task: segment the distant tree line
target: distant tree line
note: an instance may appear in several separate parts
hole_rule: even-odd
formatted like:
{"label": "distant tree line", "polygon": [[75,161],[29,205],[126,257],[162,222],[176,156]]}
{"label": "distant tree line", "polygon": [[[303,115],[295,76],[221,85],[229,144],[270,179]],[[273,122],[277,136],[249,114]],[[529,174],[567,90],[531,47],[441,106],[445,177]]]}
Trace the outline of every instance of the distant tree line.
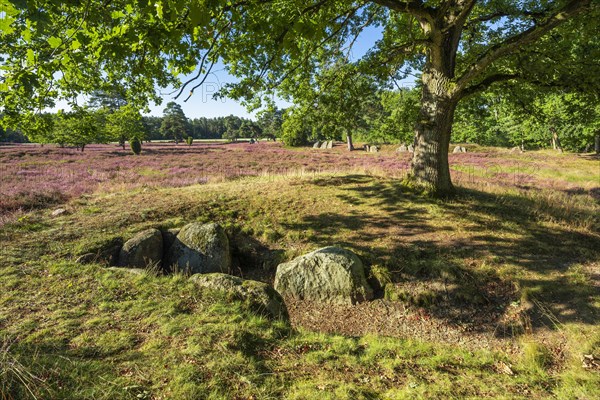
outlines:
{"label": "distant tree line", "polygon": [[[259,112],[256,121],[232,115],[212,118],[205,117],[188,119],[178,103],[172,102],[167,104],[162,117],[141,115],[118,97],[99,92],[92,96],[87,105],[65,112],[40,114],[25,121],[16,129],[0,129],[0,142],[20,142],[53,143],[77,147],[83,150],[88,143],[126,142],[134,138],[141,141],[164,140],[190,143],[195,139],[224,139],[235,141],[241,138],[254,138],[280,139],[288,146],[301,146],[324,140],[345,140],[352,149],[352,139],[374,144],[397,143],[413,143],[414,127],[419,112],[420,87],[408,88],[382,89],[363,77],[346,79],[339,73],[334,75],[334,80],[341,79],[338,85],[328,82],[323,91],[316,91],[306,96],[306,100],[284,110],[273,107]],[[488,91],[463,101],[456,110],[453,132],[454,142],[528,149],[553,148],[559,151],[600,151],[600,104],[597,99],[598,94],[521,86],[518,91],[502,90]]]}
{"label": "distant tree line", "polygon": [[85,106],[75,107],[69,111],[60,110],[55,113],[40,113],[21,120],[17,126],[0,130],[0,142],[24,143],[29,142],[44,144],[51,143],[67,146],[72,146],[84,151],[86,144],[118,142],[125,148],[125,143],[133,140],[140,141],[167,140],[179,143],[185,141],[191,144],[194,139],[225,139],[233,141],[243,138],[259,139],[264,138],[275,140],[281,128],[281,110],[264,111],[258,121],[231,115],[225,117],[188,119],[179,105],[173,102],[167,104],[162,117],[154,116],[142,116],[139,111],[128,105],[117,95],[108,95],[103,92],[95,92]]}

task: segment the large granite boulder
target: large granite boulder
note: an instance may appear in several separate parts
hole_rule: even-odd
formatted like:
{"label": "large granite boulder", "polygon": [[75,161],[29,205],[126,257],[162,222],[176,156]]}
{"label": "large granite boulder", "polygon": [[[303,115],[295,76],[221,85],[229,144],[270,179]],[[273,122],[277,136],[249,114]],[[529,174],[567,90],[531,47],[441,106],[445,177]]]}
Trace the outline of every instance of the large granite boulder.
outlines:
{"label": "large granite boulder", "polygon": [[323,149],[327,149],[328,143],[329,142],[325,141],[321,143],[321,147],[319,148]]}
{"label": "large granite boulder", "polygon": [[166,266],[169,270],[178,271],[191,274],[218,272],[228,273],[231,268],[231,258],[229,242],[228,238],[223,228],[219,225],[215,223],[204,224],[200,223],[192,223],[183,227],[168,250],[165,260]]}
{"label": "large granite boulder", "polygon": [[332,149],[333,147],[333,141],[331,140],[327,142],[327,149]]}
{"label": "large granite boulder", "polygon": [[287,318],[288,314],[283,300],[279,294],[271,287],[265,283],[251,280],[245,280],[241,278],[221,273],[211,273],[209,274],[195,275],[190,278],[197,286],[201,288],[223,292],[232,299],[241,301],[251,309],[260,314],[276,318]]}
{"label": "large granite boulder", "polygon": [[363,263],[352,251],[333,246],[320,249],[299,257],[291,261],[278,266],[275,279],[274,287],[282,296],[325,303],[340,304],[350,304],[373,299],[373,290],[366,281]]}
{"label": "large granite boulder", "polygon": [[154,268],[160,266],[163,255],[163,239],[161,231],[157,229],[152,228],[138,233],[131,239],[125,242],[119,253],[117,265],[122,267],[145,268]]}
{"label": "large granite boulder", "polygon": [[316,141],[313,145],[313,148],[318,149],[321,147],[321,143],[320,141]]}

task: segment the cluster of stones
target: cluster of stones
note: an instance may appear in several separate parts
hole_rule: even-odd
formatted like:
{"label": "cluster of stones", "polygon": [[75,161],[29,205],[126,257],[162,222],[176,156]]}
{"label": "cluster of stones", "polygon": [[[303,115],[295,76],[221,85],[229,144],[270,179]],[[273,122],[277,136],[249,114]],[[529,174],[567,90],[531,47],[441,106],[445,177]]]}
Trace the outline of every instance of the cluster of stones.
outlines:
{"label": "cluster of stones", "polygon": [[407,145],[403,143],[396,149],[396,152],[401,153],[409,152],[412,153],[414,152],[414,147],[412,144],[408,145]]}
{"label": "cluster of stones", "polygon": [[322,141],[324,142],[318,141],[313,144],[313,148],[320,149],[332,149],[333,147],[333,141],[332,140],[328,141]]}
{"label": "cluster of stones", "polygon": [[[283,298],[287,298],[334,304],[352,304],[373,299],[373,291],[366,280],[364,267],[357,255],[348,250],[333,246],[322,248],[278,265],[273,287],[261,282],[247,280],[230,275],[232,267],[232,251],[228,236],[223,228],[215,223],[191,223],[179,230],[175,229],[164,231],[152,228],[138,233],[122,245],[112,269],[123,269],[135,273],[140,273],[148,269],[170,273],[180,272],[191,275],[191,279],[201,288],[223,292],[229,297],[245,302],[254,309],[266,315],[277,318],[288,317]],[[94,261],[93,254],[80,257],[81,262]]]}
{"label": "cluster of stones", "polygon": [[376,145],[372,145],[367,144],[363,145],[363,150],[367,152],[369,152],[376,153],[380,151],[380,147]]}

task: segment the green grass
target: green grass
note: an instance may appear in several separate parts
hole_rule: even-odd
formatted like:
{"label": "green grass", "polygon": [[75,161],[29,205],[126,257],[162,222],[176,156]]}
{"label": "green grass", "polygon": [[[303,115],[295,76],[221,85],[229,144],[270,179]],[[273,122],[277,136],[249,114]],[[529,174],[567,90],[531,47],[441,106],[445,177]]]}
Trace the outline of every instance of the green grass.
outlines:
{"label": "green grass", "polygon": [[122,398],[293,398],[417,398],[479,396],[518,398],[523,385],[533,397],[544,397],[552,392],[546,385],[554,380],[540,372],[536,354],[515,368],[519,375],[512,377],[496,373],[494,366],[507,356],[487,351],[476,351],[415,341],[370,336],[355,338],[293,331],[285,322],[267,320],[251,313],[236,303],[224,303],[222,299],[206,296],[184,278],[143,276],[105,270],[99,266],[82,266],[64,263],[43,263],[27,271],[5,268],[2,277],[8,285],[2,300],[2,337],[13,344],[3,356],[18,359],[31,375],[29,386],[23,383],[3,364],[3,395],[27,399],[30,390],[40,398]]}
{"label": "green grass", "polygon": [[[422,197],[390,178],[350,173],[268,176],[179,188],[149,188],[126,192],[108,191],[69,202],[69,214],[53,218],[46,209],[34,211],[2,227],[0,262],[0,398],[105,399],[265,399],[272,398],[313,399],[548,398],[599,398],[600,376],[581,367],[581,354],[599,354],[598,323],[600,300],[595,284],[600,260],[599,205],[587,194],[566,195],[552,189],[531,193],[503,188],[463,188],[458,198],[445,202]],[[411,339],[376,336],[349,337],[295,329],[286,321],[271,321],[220,295],[203,291],[183,276],[136,275],[95,265],[82,266],[72,261],[80,254],[96,252],[147,227],[174,228],[193,221],[218,221],[231,234],[245,232],[278,254],[279,260],[287,260],[320,246],[338,244],[358,252],[382,287],[418,282],[415,288],[394,294],[409,307],[424,307],[436,318],[439,303],[449,295],[438,288],[441,281],[451,291],[449,307],[486,305],[489,285],[514,287],[501,309],[508,321],[503,329],[512,329],[508,349],[426,342],[416,333]]]}

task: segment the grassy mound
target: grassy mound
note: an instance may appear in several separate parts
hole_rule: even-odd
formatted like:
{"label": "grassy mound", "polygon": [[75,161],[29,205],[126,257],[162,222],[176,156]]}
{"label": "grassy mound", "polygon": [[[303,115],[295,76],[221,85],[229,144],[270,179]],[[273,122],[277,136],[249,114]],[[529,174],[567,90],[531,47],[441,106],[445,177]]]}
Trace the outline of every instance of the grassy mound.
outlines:
{"label": "grassy mound", "polygon": [[[464,185],[460,195],[449,203],[422,197],[390,178],[364,173],[304,173],[254,177],[183,187],[141,187],[128,191],[109,190],[75,198],[65,205],[69,213],[52,218],[49,210],[33,210],[3,225],[0,231],[0,392],[3,398],[178,399],[221,398],[327,398],[336,399],[485,397],[504,398],[599,398],[600,377],[593,363],[582,363],[582,355],[598,356],[600,337],[597,329],[599,316],[598,269],[600,265],[599,206],[588,189],[572,193],[550,188],[531,190],[516,187]],[[371,303],[344,308],[289,303],[291,321],[269,321],[232,299],[198,288],[183,275],[162,276],[107,269],[101,264],[79,265],[73,261],[78,255],[98,251],[147,227],[176,228],[192,222],[220,222],[232,237],[241,233],[267,249],[268,258],[238,260],[237,275],[271,281],[277,263],[326,245],[337,244],[354,250],[368,266],[381,298]]]}

